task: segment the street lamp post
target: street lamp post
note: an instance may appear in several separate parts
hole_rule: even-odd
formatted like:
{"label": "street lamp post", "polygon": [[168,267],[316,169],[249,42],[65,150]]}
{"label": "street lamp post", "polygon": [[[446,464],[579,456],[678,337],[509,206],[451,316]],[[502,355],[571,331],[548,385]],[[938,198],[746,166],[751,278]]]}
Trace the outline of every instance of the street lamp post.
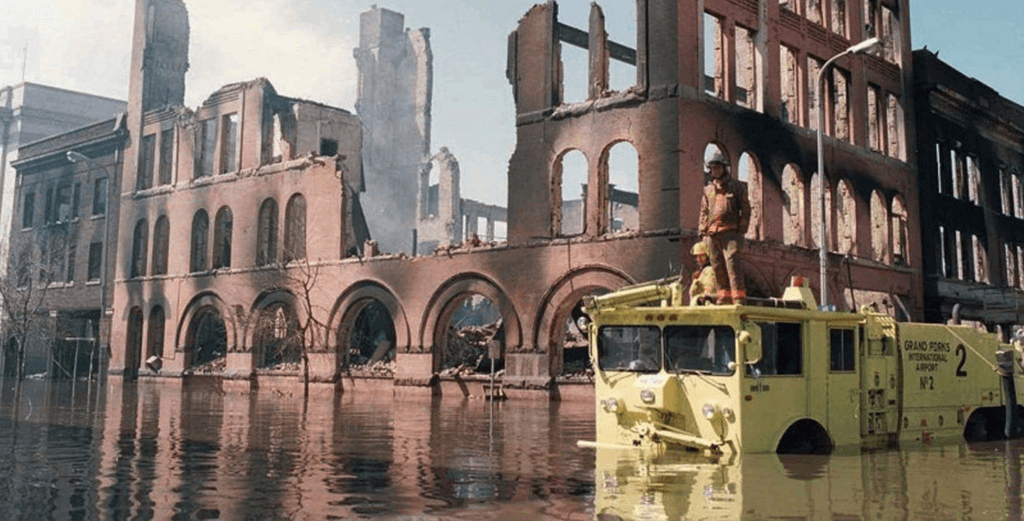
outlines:
{"label": "street lamp post", "polygon": [[[110,201],[110,192],[111,186],[115,181],[109,174],[106,186],[103,233],[103,241],[101,249],[100,262],[100,315],[98,325],[98,331],[93,335],[94,349],[100,338],[102,338],[102,325],[106,312],[106,272],[107,250],[109,241]],[[70,149],[66,154],[67,159],[73,163],[86,164],[88,172],[92,170],[94,159],[79,152]],[[90,378],[91,380],[92,355],[90,361]]]}
{"label": "street lamp post", "polygon": [[823,84],[824,75],[827,70],[835,61],[844,56],[862,54],[875,50],[881,45],[881,39],[874,37],[850,47],[826,61],[819,71],[816,79],[817,113],[817,158],[819,181],[819,199],[821,219],[819,230],[820,265],[820,287],[821,309],[828,309],[827,271],[828,265],[827,225],[826,204],[826,190],[827,180],[825,175],[823,138],[824,116]]}

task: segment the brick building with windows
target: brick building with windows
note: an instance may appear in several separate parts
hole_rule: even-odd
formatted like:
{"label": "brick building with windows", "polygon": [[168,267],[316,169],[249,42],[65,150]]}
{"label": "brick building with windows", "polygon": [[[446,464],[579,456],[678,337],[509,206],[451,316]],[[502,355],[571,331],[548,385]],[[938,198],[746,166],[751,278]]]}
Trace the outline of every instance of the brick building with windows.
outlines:
{"label": "brick building with windows", "polygon": [[1007,333],[1012,325],[1019,324],[1024,311],[1024,228],[1021,221],[1024,217],[1024,107],[1003,97],[986,85],[961,73],[927,50],[914,51],[918,159],[921,198],[930,202],[921,207],[925,301],[925,320],[941,323],[953,317],[955,307],[961,318],[1002,326]]}
{"label": "brick building with windows", "polygon": [[13,163],[17,176],[13,210],[8,279],[13,281],[20,290],[9,296],[11,309],[26,309],[36,316],[25,324],[30,327],[26,340],[26,374],[45,372],[54,377],[70,377],[77,368],[79,374],[98,368],[108,347],[106,342],[109,323],[102,311],[112,304],[113,259],[117,251],[117,223],[119,203],[116,186],[122,170],[122,150],[128,138],[123,115],[34,142],[19,149],[20,158]]}

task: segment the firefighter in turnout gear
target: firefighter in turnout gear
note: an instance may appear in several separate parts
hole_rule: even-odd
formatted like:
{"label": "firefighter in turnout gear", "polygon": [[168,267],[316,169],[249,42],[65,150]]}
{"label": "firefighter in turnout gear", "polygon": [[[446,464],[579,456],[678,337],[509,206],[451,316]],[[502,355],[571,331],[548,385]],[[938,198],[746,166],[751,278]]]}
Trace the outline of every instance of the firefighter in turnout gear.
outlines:
{"label": "firefighter in turnout gear", "polygon": [[690,305],[699,305],[709,303],[715,303],[717,298],[718,286],[714,269],[711,265],[706,244],[698,240],[693,246],[690,253],[694,256],[698,266],[696,270],[693,272],[689,290]]}
{"label": "firefighter in turnout gear", "polygon": [[748,227],[751,211],[746,186],[730,176],[728,162],[722,153],[716,152],[706,163],[712,181],[704,188],[701,204],[699,226],[699,233],[708,251],[718,284],[717,304],[743,303],[746,297],[743,276],[739,271],[739,266],[744,237]]}

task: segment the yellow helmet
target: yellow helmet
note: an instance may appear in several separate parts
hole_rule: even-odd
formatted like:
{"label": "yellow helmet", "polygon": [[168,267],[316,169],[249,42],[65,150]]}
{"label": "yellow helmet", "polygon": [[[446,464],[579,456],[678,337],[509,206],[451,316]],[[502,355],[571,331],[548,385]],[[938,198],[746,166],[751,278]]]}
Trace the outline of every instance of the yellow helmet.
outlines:
{"label": "yellow helmet", "polygon": [[700,255],[709,255],[708,249],[706,245],[703,241],[697,241],[693,246],[691,250],[691,254],[695,256]]}

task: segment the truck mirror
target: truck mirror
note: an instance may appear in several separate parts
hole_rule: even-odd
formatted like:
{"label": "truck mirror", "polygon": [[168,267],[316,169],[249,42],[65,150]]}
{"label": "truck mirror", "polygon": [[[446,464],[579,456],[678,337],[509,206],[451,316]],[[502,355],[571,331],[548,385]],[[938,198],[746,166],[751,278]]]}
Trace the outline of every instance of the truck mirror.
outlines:
{"label": "truck mirror", "polygon": [[738,333],[738,343],[742,353],[744,363],[751,365],[758,363],[762,357],[761,330],[756,324],[748,324]]}

